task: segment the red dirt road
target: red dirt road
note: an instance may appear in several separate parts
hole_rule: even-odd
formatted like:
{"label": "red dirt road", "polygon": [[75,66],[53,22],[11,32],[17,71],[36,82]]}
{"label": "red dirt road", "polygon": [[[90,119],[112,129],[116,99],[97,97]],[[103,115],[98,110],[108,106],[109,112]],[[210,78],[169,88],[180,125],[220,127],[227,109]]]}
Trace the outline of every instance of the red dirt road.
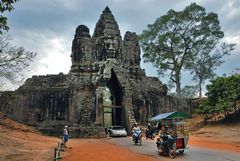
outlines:
{"label": "red dirt road", "polygon": [[[0,161],[48,161],[53,160],[54,149],[57,145],[59,139],[54,137],[44,136],[40,134],[35,130],[31,127],[21,124],[15,122],[7,118],[0,113]],[[70,139],[70,140],[65,151],[61,153],[62,158],[63,157],[62,161],[78,161],[82,160],[87,161],[154,161],[157,159],[151,157],[135,153],[123,147],[117,146],[108,142],[104,141],[106,139]],[[240,152],[240,124],[236,125],[223,127],[221,126],[214,126],[206,127],[196,132],[194,135],[190,137],[190,145],[207,147],[210,148],[219,149],[219,147],[224,150],[232,151],[236,152]]]}
{"label": "red dirt road", "polygon": [[105,139],[75,139],[71,140],[68,146],[73,148],[67,148],[65,152],[64,157],[61,161],[78,161],[82,160],[87,161],[157,161],[154,158],[147,156],[135,153],[126,148],[120,147],[106,142]]}
{"label": "red dirt road", "polygon": [[191,136],[190,143],[189,141],[190,146],[192,145],[202,147],[206,147],[208,148],[221,150],[233,152],[239,152],[240,154],[240,143],[238,142],[229,142],[229,140],[225,139],[223,140],[210,138]]}
{"label": "red dirt road", "polygon": [[240,123],[237,123],[237,124],[230,125],[232,124],[226,125],[213,125],[204,127],[196,132],[190,137],[190,141],[189,144],[198,146],[202,147],[206,147],[214,149],[221,149],[226,151],[239,152],[240,152]]}
{"label": "red dirt road", "polygon": [[[105,141],[105,139],[71,139],[68,145],[68,148],[66,148],[63,157],[62,161],[77,161],[81,160],[88,161],[129,161],[127,160],[136,161],[156,161],[160,159],[156,158],[155,158],[135,153],[126,148],[117,146]],[[193,136],[189,137],[191,138],[188,146],[196,146],[215,149],[219,149],[232,152],[240,152],[240,147],[238,143],[236,142],[229,142],[229,140],[222,140],[224,139],[219,140],[215,140],[212,138]]]}

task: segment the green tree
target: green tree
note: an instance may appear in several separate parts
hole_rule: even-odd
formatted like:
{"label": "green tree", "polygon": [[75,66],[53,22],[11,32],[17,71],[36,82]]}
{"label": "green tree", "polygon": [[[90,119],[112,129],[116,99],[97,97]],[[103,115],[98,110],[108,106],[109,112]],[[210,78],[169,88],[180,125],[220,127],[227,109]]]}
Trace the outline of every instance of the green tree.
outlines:
{"label": "green tree", "polygon": [[198,110],[199,113],[210,114],[220,113],[224,113],[225,117],[227,117],[232,109],[238,110],[238,106],[236,102],[239,101],[240,95],[240,85],[239,87],[240,79],[240,75],[232,75],[234,76],[226,77],[219,77],[216,79],[211,81],[211,84],[207,85],[207,90],[209,91],[205,94],[208,96],[206,101],[202,104]]}
{"label": "green tree", "polygon": [[8,36],[3,34],[4,35],[0,35],[0,83],[2,84],[7,80],[14,84],[14,83],[18,82],[23,75],[22,73],[24,69],[26,69],[36,56],[36,53],[31,52],[27,51],[22,47],[18,47],[12,46],[10,45],[9,38]]}
{"label": "green tree", "polygon": [[198,82],[198,86],[199,96],[201,99],[202,95],[202,86],[208,78],[209,79],[213,79],[216,75],[215,71],[216,67],[220,66],[220,65],[225,62],[222,59],[223,56],[228,55],[229,55],[232,50],[234,50],[234,48],[235,44],[231,44],[223,43],[221,44],[220,49],[216,49],[214,53],[213,51],[211,54],[212,47],[213,49],[215,46],[215,44],[209,43],[204,45],[208,46],[206,47],[201,45],[199,48],[195,47],[195,52],[191,62],[189,62],[189,67],[187,64],[187,69],[188,67],[191,71],[191,74],[195,75],[193,77],[194,82],[195,81]]}
{"label": "green tree", "polygon": [[9,28],[7,24],[7,17],[2,15],[3,13],[7,11],[10,12],[14,9],[13,4],[18,1],[20,0],[0,0],[0,13],[1,11],[0,20],[0,34],[4,33],[2,32],[4,31],[8,31]]}
{"label": "green tree", "polygon": [[173,10],[169,10],[166,15],[164,15],[159,18],[152,24],[148,24],[148,29],[143,31],[143,32],[140,36],[140,41],[142,48],[144,52],[143,57],[145,62],[152,62],[155,67],[157,67],[159,75],[165,76],[164,73],[169,72],[169,76],[170,80],[176,85],[176,93],[181,96],[181,72],[185,67],[187,63],[189,63],[194,55],[195,48],[198,48],[202,46],[207,46],[204,44],[216,44],[220,38],[224,36],[220,26],[217,14],[211,12],[206,14],[205,8],[196,4],[197,3],[192,3],[183,10],[178,12]]}

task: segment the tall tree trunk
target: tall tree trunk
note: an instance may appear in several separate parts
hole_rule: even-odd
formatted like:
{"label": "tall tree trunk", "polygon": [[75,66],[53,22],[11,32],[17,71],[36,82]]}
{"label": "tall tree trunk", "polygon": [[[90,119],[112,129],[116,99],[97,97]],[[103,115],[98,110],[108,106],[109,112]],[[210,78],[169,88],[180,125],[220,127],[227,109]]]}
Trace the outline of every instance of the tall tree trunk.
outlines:
{"label": "tall tree trunk", "polygon": [[175,79],[176,77],[176,83],[175,81],[176,85],[176,90],[177,96],[181,96],[181,88],[180,75],[179,73],[176,73]]}
{"label": "tall tree trunk", "polygon": [[202,98],[202,78],[199,78],[199,98]]}

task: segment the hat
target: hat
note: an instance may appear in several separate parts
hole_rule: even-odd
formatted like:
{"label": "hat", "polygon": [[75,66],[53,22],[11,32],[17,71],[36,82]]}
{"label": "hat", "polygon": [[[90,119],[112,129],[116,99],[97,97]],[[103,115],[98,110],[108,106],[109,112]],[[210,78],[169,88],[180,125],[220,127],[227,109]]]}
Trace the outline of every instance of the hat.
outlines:
{"label": "hat", "polygon": [[65,128],[68,128],[67,124],[66,126],[65,124]]}

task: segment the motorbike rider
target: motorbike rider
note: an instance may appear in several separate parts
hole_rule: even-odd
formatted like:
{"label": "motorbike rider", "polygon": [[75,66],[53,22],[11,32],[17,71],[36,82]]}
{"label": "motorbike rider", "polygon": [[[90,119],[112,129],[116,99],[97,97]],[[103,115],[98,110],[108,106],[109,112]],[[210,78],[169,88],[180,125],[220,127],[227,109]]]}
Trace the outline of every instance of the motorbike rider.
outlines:
{"label": "motorbike rider", "polygon": [[133,126],[132,130],[132,134],[133,140],[134,141],[137,136],[138,138],[141,134],[141,130],[137,123],[136,122]]}
{"label": "motorbike rider", "polygon": [[159,132],[159,136],[162,137],[168,134],[167,131],[167,126],[163,125],[162,126]]}
{"label": "motorbike rider", "polygon": [[157,143],[158,152],[163,155],[168,155],[172,158],[174,158],[176,154],[176,147],[174,135],[174,131],[170,129],[168,129],[168,127],[163,125],[161,128],[159,135],[160,136],[157,140],[156,145]]}
{"label": "motorbike rider", "polygon": [[160,130],[159,133],[159,138],[157,140],[156,145],[157,143],[157,148],[160,149],[161,144],[162,146],[163,141],[162,137],[163,139],[163,136],[167,135],[167,131],[165,126],[163,125],[162,125]]}
{"label": "motorbike rider", "polygon": [[160,136],[157,140],[156,145],[157,143],[157,148],[160,150],[162,150],[161,147],[164,146],[163,144],[166,139],[169,143],[173,144],[174,143],[174,139],[170,133],[171,133],[168,129],[168,127],[164,125],[162,125],[161,130],[159,132],[159,136]]}
{"label": "motorbike rider", "polygon": [[154,130],[151,124],[149,122],[148,124],[146,134],[146,140],[148,138],[152,138],[150,139],[154,138],[154,134],[153,136]]}

